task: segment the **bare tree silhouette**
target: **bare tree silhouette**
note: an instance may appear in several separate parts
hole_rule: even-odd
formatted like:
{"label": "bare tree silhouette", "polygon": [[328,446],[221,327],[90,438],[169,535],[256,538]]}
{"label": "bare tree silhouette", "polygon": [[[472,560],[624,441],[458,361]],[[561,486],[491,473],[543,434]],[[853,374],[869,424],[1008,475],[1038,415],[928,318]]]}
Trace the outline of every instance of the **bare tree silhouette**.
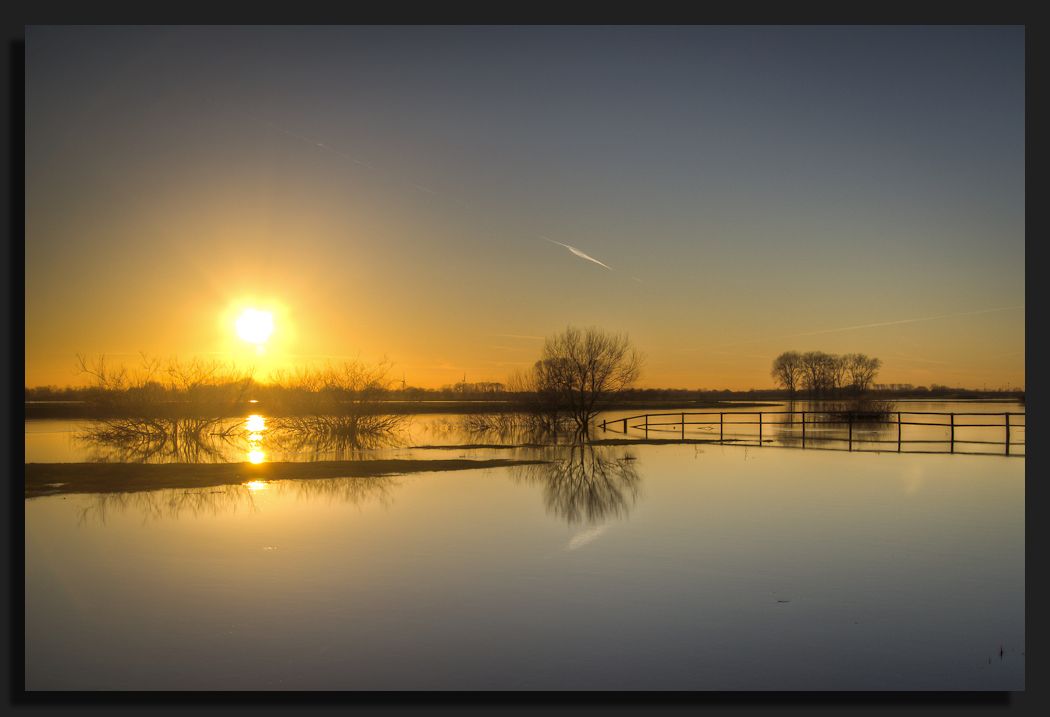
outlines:
{"label": "bare tree silhouette", "polygon": [[569,326],[565,331],[547,338],[540,360],[534,365],[528,381],[540,404],[568,417],[582,434],[586,435],[591,421],[605,403],[635,382],[640,374],[642,358],[632,346],[626,335],[609,333],[596,328],[582,330]]}
{"label": "bare tree silhouette", "polygon": [[793,396],[801,382],[802,370],[802,355],[796,351],[789,351],[781,354],[774,360],[771,372],[772,377]]}

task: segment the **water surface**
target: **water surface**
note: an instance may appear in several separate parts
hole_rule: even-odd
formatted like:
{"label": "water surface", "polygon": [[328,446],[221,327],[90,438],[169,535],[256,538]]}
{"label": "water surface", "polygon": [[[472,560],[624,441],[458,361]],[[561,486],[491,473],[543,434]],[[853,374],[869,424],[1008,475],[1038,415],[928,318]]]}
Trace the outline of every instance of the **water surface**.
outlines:
{"label": "water surface", "polygon": [[[28,689],[357,689],[1024,690],[1024,459],[1015,457],[811,451],[780,447],[707,444],[536,449],[552,462],[546,465],[381,477],[257,483],[195,491],[174,490],[108,495],[77,494],[26,499],[26,685]],[[27,459],[43,450],[27,436]]]}

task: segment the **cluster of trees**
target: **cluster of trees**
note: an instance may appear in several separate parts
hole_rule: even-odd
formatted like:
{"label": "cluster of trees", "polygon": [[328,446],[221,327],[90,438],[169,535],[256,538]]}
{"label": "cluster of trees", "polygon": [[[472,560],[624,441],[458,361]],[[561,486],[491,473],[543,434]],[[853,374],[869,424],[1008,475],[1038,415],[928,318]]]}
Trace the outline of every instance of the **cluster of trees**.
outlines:
{"label": "cluster of trees", "polygon": [[85,391],[85,400],[102,409],[130,414],[153,415],[162,405],[178,403],[198,413],[217,415],[248,400],[250,390],[255,385],[251,371],[243,371],[218,361],[197,359],[186,361],[173,358],[164,363],[143,353],[138,367],[110,364],[104,355],[93,359],[78,353],[77,362],[80,373],[88,377],[92,384]]}
{"label": "cluster of trees", "polygon": [[859,395],[869,390],[881,366],[881,360],[858,353],[839,355],[816,351],[801,352],[788,351],[777,356],[772,365],[771,374],[775,381],[792,395],[803,388],[813,397],[829,396],[844,393]]}

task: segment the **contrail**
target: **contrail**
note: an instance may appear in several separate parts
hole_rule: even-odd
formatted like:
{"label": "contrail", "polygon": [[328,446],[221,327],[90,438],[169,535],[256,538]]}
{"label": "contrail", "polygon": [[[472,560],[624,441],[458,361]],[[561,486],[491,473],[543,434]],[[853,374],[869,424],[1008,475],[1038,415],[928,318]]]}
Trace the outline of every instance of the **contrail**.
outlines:
{"label": "contrail", "polygon": [[603,534],[607,529],[608,525],[603,525],[598,527],[583,531],[573,536],[566,545],[563,550],[568,551],[576,550],[595,540]]}
{"label": "contrail", "polygon": [[545,239],[547,241],[564,247],[578,257],[599,265],[608,270],[612,271],[613,269],[607,265],[576,248],[570,245],[555,241],[539,234],[539,238]]}

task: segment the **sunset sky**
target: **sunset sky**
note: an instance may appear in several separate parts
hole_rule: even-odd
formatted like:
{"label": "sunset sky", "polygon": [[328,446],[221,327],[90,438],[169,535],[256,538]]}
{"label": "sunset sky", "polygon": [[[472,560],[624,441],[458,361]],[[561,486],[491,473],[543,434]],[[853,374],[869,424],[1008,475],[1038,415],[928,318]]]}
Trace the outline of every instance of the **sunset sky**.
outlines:
{"label": "sunset sky", "polygon": [[[26,35],[26,385],[75,385],[77,351],[134,363],[137,355],[221,358],[259,365],[260,371],[347,358],[390,359],[397,380],[433,388],[458,381],[499,381],[536,360],[544,337],[571,324],[627,332],[646,358],[642,387],[769,388],[769,362],[783,350],[860,351],[883,359],[879,382],[997,388],[1025,384],[1025,36],[1022,28],[586,28],[30,28]],[[237,336],[235,320],[249,306],[273,312],[273,334],[263,353]]]}

